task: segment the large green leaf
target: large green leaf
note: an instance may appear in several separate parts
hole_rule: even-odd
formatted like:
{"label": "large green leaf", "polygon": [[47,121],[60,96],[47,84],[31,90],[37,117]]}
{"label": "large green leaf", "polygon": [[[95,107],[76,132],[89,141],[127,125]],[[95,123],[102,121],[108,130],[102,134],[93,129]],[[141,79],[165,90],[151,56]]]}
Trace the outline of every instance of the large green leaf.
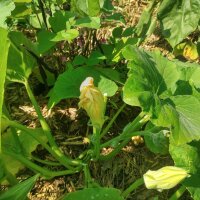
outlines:
{"label": "large green leaf", "polygon": [[51,93],[49,103],[49,107],[51,107],[62,99],[69,98],[75,98],[79,97],[80,93],[80,89],[79,89],[82,82],[86,77],[92,77],[94,78],[95,86],[96,86],[100,89],[103,94],[106,93],[108,97],[114,95],[118,88],[116,84],[112,81],[107,78],[106,73],[108,73],[112,74],[118,73],[111,69],[106,69],[95,67],[89,66],[87,67],[80,67],[76,69],[64,72],[64,73],[59,76]]}
{"label": "large green leaf", "polygon": [[32,42],[27,39],[22,33],[16,32],[11,32],[9,35],[10,41],[11,39],[11,44],[9,49],[8,58],[7,77],[7,79],[14,82],[18,82],[22,83],[29,77],[32,72],[33,69],[36,65],[36,61],[34,57],[30,54],[28,50],[35,52],[37,54],[36,48],[35,47],[32,43]]}
{"label": "large green leaf", "polygon": [[152,16],[156,3],[156,1],[154,0],[150,2],[148,7],[143,11],[140,17],[140,19],[136,26],[136,32],[138,36],[138,37],[142,38],[140,39],[141,41],[139,42],[141,42],[148,36],[152,34],[156,26],[156,22],[154,18]]}
{"label": "large green leaf", "polygon": [[25,16],[30,15],[32,14],[32,10],[30,6],[29,7],[25,4],[27,3],[21,2],[23,3],[15,3],[15,8],[12,12],[12,17],[17,18],[21,18]]}
{"label": "large green leaf", "polygon": [[0,0],[0,27],[7,28],[7,23],[6,25],[5,21],[7,18],[7,17],[11,15],[11,11],[14,10],[15,6],[14,2],[11,0]]}
{"label": "large green leaf", "polygon": [[55,42],[51,40],[55,37],[55,33],[50,32],[45,30],[41,30],[41,31],[37,33],[37,34],[38,50],[40,54],[44,54],[45,53],[49,50],[54,46],[55,46],[56,42]]}
{"label": "large green leaf", "polygon": [[193,142],[190,144],[185,144],[177,146],[172,143],[170,145],[169,151],[174,161],[176,166],[179,167],[183,168],[192,174],[196,174],[197,173],[199,168],[200,168],[200,143],[198,142]]}
{"label": "large green leaf", "polygon": [[73,0],[72,4],[73,10],[78,10],[82,15],[84,14],[89,16],[92,17],[98,16],[100,13],[100,11],[103,6],[105,0]]}
{"label": "large green leaf", "polygon": [[1,125],[2,121],[1,123],[2,110],[4,95],[4,86],[6,75],[7,61],[8,51],[10,43],[7,37],[7,33],[8,34],[6,30],[0,27],[0,36],[1,34],[0,41],[0,47],[1,51],[0,56],[0,69],[1,73],[0,78],[0,150],[1,148],[1,129],[2,131]]}
{"label": "large green leaf", "polygon": [[57,32],[55,36],[51,39],[51,41],[56,42],[64,40],[68,40],[66,41],[70,42],[74,39],[79,35],[79,31],[75,29],[70,29],[68,30],[64,30]]}
{"label": "large green leaf", "polygon": [[10,199],[17,200],[25,200],[27,199],[27,195],[33,187],[39,176],[40,175],[36,175],[32,177],[14,186],[6,191],[0,195],[0,200],[12,200]]}
{"label": "large green leaf", "polygon": [[82,18],[76,20],[75,26],[81,27],[85,27],[90,28],[99,29],[101,24],[100,23],[100,18],[98,17],[88,17],[90,16]]}
{"label": "large green leaf", "polygon": [[182,95],[184,96],[177,96],[169,98],[172,100],[175,109],[174,112],[176,116],[175,117],[173,122],[172,120],[172,137],[175,143],[179,145],[182,144],[190,142],[193,140],[199,140],[200,138],[200,114],[199,116],[200,110],[200,103],[198,99],[192,96]]}
{"label": "large green leaf", "polygon": [[123,200],[123,196],[122,198],[120,190],[118,190],[114,188],[87,188],[85,189],[71,193],[68,194],[61,199],[64,200],[76,200],[80,199],[89,200],[95,199],[93,200]]}
{"label": "large green leaf", "polygon": [[164,155],[168,153],[169,145],[169,140],[167,136],[167,130],[161,130],[161,131],[154,133],[155,132],[151,133],[150,131],[150,133],[145,135],[144,137],[145,141],[145,145],[149,148],[148,149],[154,153]]}
{"label": "large green leaf", "polygon": [[50,25],[54,32],[58,32],[62,30],[66,30],[67,26],[66,28],[66,24],[69,20],[73,20],[75,17],[75,15],[73,13],[69,12],[64,12],[60,10],[59,10],[55,12],[53,16],[54,17],[50,17],[49,20]]}
{"label": "large green leaf", "polygon": [[171,45],[173,47],[177,44],[179,43],[197,28],[200,18],[200,1],[198,0],[173,0],[175,1],[168,0],[164,0],[162,3],[158,12],[158,17],[160,20],[162,27],[162,32],[164,36],[168,41]]}
{"label": "large green leaf", "polygon": [[200,181],[199,183],[200,175],[200,143],[199,141],[197,142],[193,142],[189,144],[185,144],[180,146],[176,146],[172,144],[170,144],[170,153],[174,161],[176,166],[179,167],[186,169],[191,175],[191,177],[187,178],[182,184],[186,186],[194,200],[199,200],[200,196]]}
{"label": "large green leaf", "polygon": [[179,73],[174,63],[165,58],[157,52],[152,52],[154,53],[149,54],[134,47],[130,45],[124,48],[123,54],[126,59],[130,60],[128,64],[129,70],[128,78],[123,89],[123,99],[127,104],[135,106],[140,106],[145,112],[150,112],[154,115],[158,112],[155,110],[161,106],[161,102],[162,96],[170,96],[176,88],[176,82],[179,77]]}
{"label": "large green leaf", "polygon": [[157,120],[152,121],[157,125],[159,126],[163,126],[171,128],[171,141],[177,145],[181,145],[192,141],[193,140],[199,140],[200,138],[200,122],[199,124],[200,118],[199,114],[200,110],[200,101],[195,97],[191,95],[179,95],[171,97],[170,98],[170,99],[165,100],[167,101],[162,102],[163,104]]}

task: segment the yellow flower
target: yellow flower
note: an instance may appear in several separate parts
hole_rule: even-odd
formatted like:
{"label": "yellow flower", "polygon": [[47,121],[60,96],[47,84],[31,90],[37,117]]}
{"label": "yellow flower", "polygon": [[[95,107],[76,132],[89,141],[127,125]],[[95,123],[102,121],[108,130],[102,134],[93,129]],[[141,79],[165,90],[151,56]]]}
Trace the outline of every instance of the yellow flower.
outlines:
{"label": "yellow flower", "polygon": [[104,115],[106,103],[105,103],[103,94],[101,92],[98,88],[94,86],[93,79],[92,77],[87,77],[82,83],[80,87],[80,91],[81,93],[79,99],[80,99],[79,106],[81,108],[85,109],[87,113],[91,120],[93,126],[98,127],[96,128],[101,128],[104,122]]}
{"label": "yellow flower", "polygon": [[168,189],[172,188],[182,181],[184,179],[189,176],[186,171],[184,169],[172,166],[167,166],[155,171],[148,170],[143,176],[145,184],[148,189],[156,189],[160,191],[161,191],[164,189]]}

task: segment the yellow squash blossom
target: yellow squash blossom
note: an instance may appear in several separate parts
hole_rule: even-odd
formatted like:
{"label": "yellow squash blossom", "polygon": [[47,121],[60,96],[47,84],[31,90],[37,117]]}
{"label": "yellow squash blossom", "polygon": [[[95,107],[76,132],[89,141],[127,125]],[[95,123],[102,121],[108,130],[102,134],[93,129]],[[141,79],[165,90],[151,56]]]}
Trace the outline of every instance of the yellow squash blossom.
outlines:
{"label": "yellow squash blossom", "polygon": [[81,93],[79,99],[80,99],[79,106],[81,108],[85,109],[87,113],[91,120],[93,126],[98,127],[96,128],[101,128],[103,124],[105,119],[104,118],[105,107],[106,105],[103,94],[101,92],[98,88],[94,86],[94,81],[92,77],[87,77],[82,83],[80,87],[80,91]]}
{"label": "yellow squash blossom", "polygon": [[184,179],[189,176],[187,172],[183,169],[178,167],[171,166],[167,166],[155,171],[148,170],[143,176],[145,184],[148,189],[156,189],[160,191],[161,191],[164,189],[168,189],[172,188],[182,181]]}

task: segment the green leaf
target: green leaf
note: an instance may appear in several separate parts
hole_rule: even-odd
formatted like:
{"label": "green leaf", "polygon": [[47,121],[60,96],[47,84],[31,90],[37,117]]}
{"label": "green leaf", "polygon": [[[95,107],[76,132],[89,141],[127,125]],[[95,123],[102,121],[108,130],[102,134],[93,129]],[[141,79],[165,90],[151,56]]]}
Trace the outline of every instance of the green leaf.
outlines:
{"label": "green leaf", "polygon": [[188,63],[190,62],[184,63],[177,60],[175,60],[175,62],[179,71],[180,71],[181,75],[180,79],[186,81],[188,81],[189,82],[191,86],[195,86],[196,88],[200,88],[200,81],[199,77],[200,75],[200,71],[199,64],[193,63]]}
{"label": "green leaf", "polygon": [[6,21],[7,17],[9,17],[11,15],[11,11],[13,11],[15,7],[15,5],[13,1],[11,0],[0,0],[0,27],[7,28],[7,25],[5,21]]}
{"label": "green leaf", "polygon": [[121,38],[122,37],[123,27],[119,26],[121,27],[118,27],[114,28],[112,32],[112,36],[115,38]]}
{"label": "green leaf", "polygon": [[78,13],[82,16],[87,16],[94,17],[99,16],[101,8],[103,7],[104,3],[105,0],[72,0],[71,3],[71,10],[76,13]]}
{"label": "green leaf", "polygon": [[10,199],[17,200],[26,200],[28,192],[32,189],[39,176],[40,175],[36,175],[32,177],[20,183],[19,183],[6,191],[0,195],[0,200],[12,200]]}
{"label": "green leaf", "polygon": [[77,0],[76,6],[82,11],[86,14],[92,17],[98,16],[100,12],[101,6],[101,5],[99,0]]}
{"label": "green leaf", "polygon": [[124,86],[123,91],[123,99],[127,104],[135,106],[140,106],[144,111],[149,112],[156,116],[157,110],[161,105],[162,94],[168,93],[168,97],[176,88],[176,82],[179,77],[179,73],[174,63],[165,58],[157,52],[153,52],[148,54],[145,52],[140,50],[135,47],[128,45],[123,52],[124,57],[128,60],[130,60],[128,64],[129,70],[128,78]]}
{"label": "green leaf", "polygon": [[199,13],[200,5],[200,1],[198,0],[190,0],[192,1],[184,0],[174,0],[173,2],[170,0],[164,0],[160,6],[160,8],[158,12],[158,17],[161,23],[162,28],[162,32],[164,36],[168,41],[172,47],[173,47],[179,43],[185,38],[192,32],[196,30],[198,23],[200,19],[200,11]]}
{"label": "green leaf", "polygon": [[45,30],[41,30],[41,31],[37,33],[37,35],[38,49],[39,53],[43,54],[45,53],[53,47],[55,46],[56,42],[52,41],[52,40],[55,36],[55,34],[51,32]]}
{"label": "green leaf", "polygon": [[123,196],[122,198],[120,190],[118,190],[114,188],[87,188],[85,189],[71,193],[68,194],[61,199],[64,200],[76,200],[80,199],[89,200],[95,199],[93,200],[123,200]]}
{"label": "green leaf", "polygon": [[186,169],[191,175],[191,176],[184,181],[183,182],[182,184],[187,188],[194,200],[199,200],[200,196],[200,185],[199,181],[200,177],[200,143],[199,141],[197,142],[193,142],[189,144],[179,145],[181,146],[175,146],[174,144],[170,144],[170,153],[174,161],[176,166],[179,167]]}
{"label": "green leaf", "polygon": [[49,18],[49,22],[54,32],[58,32],[62,30],[65,30],[66,29],[66,25],[67,21],[72,20],[76,17],[75,16],[73,13],[69,12],[64,12],[60,10],[56,11],[53,16],[54,17],[51,17]]}
{"label": "green leaf", "polygon": [[[80,93],[80,86],[83,80],[87,77],[92,77],[94,78],[95,86],[98,86],[102,93],[106,93],[108,95],[106,96],[111,96],[116,92],[118,88],[116,84],[112,81],[107,78],[104,74],[108,73],[112,73],[114,70],[88,66],[86,67],[80,67],[76,69],[64,72],[64,73],[59,76],[51,93],[50,98],[48,105],[50,107],[52,107],[61,100],[63,99],[70,98],[75,98],[79,97]],[[105,86],[107,83],[107,87]]]}
{"label": "green leaf", "polygon": [[177,146],[172,143],[170,145],[169,151],[177,167],[183,168],[192,174],[196,174],[198,171],[200,167],[200,150],[199,152],[200,147],[200,143],[198,142],[193,142],[189,144],[185,144]]}
{"label": "green leaf", "polygon": [[81,65],[85,64],[87,59],[85,57],[81,55],[78,55],[74,58],[73,63],[74,66]]}
{"label": "green leaf", "polygon": [[19,49],[13,44],[11,44],[9,49],[8,58],[7,77],[8,80],[14,82],[18,82],[23,83],[29,77],[32,72],[32,71],[36,64],[36,60],[24,49],[23,48]]}
{"label": "green leaf", "polygon": [[42,13],[37,13],[37,16],[36,14],[32,14],[26,17],[27,18],[30,25],[34,28],[39,29],[43,29],[41,28],[45,29],[45,25],[42,17]]}
{"label": "green leaf", "polygon": [[28,6],[24,3],[15,3],[15,8],[12,12],[12,17],[17,18],[21,18],[25,16],[33,14],[32,13],[32,9],[30,7],[26,7]]}
{"label": "green leaf", "polygon": [[[14,158],[5,153],[10,151],[16,153],[21,153],[20,150],[22,147],[24,155],[29,157],[39,144],[39,143],[28,134],[25,132],[18,130],[12,129],[8,129],[8,131],[3,134],[2,137],[2,157],[7,170],[14,175],[18,173],[19,170],[24,168],[24,165],[20,162]],[[35,135],[35,136],[39,138],[45,142],[47,142],[47,139],[43,133],[44,132],[40,129],[33,129],[32,131]],[[14,137],[13,139],[13,134],[18,134],[19,142],[20,142],[20,146],[16,143]],[[12,131],[16,131],[16,133],[12,133]]]}
{"label": "green leaf", "polygon": [[153,152],[154,153],[164,155],[168,153],[169,147],[169,140],[167,136],[168,131],[166,130],[161,130],[161,131],[153,133],[151,133],[144,135],[145,143],[149,150]]}
{"label": "green leaf", "polygon": [[103,20],[108,21],[114,22],[112,21],[119,22],[125,24],[126,22],[123,15],[120,13],[115,13],[113,14],[108,16]]}
{"label": "green leaf", "polygon": [[85,27],[90,28],[99,29],[101,25],[100,22],[100,18],[98,17],[88,17],[90,16],[82,18],[76,20],[75,26],[81,27]]}
{"label": "green leaf", "polygon": [[174,111],[176,116],[172,123],[172,138],[175,143],[175,144],[179,145],[187,143],[192,141],[193,140],[199,140],[200,138],[200,114],[199,116],[200,110],[200,103],[196,97],[184,95],[182,96],[177,96],[169,98],[172,100],[175,109]]}
{"label": "green leaf", "polygon": [[63,30],[59,32],[55,35],[56,36],[52,38],[51,41],[56,42],[64,40],[66,40],[70,42],[78,36],[79,34],[78,30],[74,29],[69,29],[71,30]]}
{"label": "green leaf", "polygon": [[99,63],[101,63],[99,62],[106,59],[106,58],[103,54],[98,51],[92,51],[89,57],[86,61],[87,66],[91,66],[96,65]]}
{"label": "green leaf", "polygon": [[148,31],[151,26],[152,21],[153,19],[152,20],[152,15],[154,10],[155,4],[156,6],[156,1],[154,0],[150,2],[148,6],[142,13],[140,17],[140,19],[136,26],[136,32],[139,37],[145,37]]}
{"label": "green leaf", "polygon": [[10,43],[8,39],[7,34],[8,34],[6,30],[0,27],[0,36],[1,34],[0,41],[0,47],[1,51],[0,58],[0,69],[1,73],[0,78],[0,151],[1,149],[1,139],[2,121],[2,109],[4,97],[4,87],[6,75],[7,61],[8,51]]}
{"label": "green leaf", "polygon": [[16,3],[29,3],[33,0],[12,0]]}

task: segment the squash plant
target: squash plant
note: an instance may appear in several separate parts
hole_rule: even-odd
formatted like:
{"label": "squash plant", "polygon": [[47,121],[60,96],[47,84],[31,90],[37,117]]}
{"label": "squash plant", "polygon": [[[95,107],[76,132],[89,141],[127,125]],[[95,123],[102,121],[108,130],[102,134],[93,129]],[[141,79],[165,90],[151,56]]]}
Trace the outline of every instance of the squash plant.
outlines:
{"label": "squash plant", "polygon": [[[0,194],[0,199],[24,199],[39,177],[50,179],[61,176],[83,172],[85,179],[85,189],[64,195],[62,199],[73,200],[81,198],[88,199],[126,199],[132,191],[145,184],[148,189],[155,189],[162,190],[171,189],[179,183],[183,184],[169,199],[179,198],[187,189],[195,200],[200,199],[200,187],[198,181],[200,177],[199,155],[200,123],[200,83],[199,79],[200,69],[198,64],[167,59],[157,51],[148,52],[138,47],[141,42],[145,20],[144,13],[135,29],[119,27],[113,30],[112,35],[106,44],[98,44],[97,48],[83,55],[75,55],[68,60],[66,69],[62,74],[58,75],[55,68],[48,66],[44,61],[43,56],[50,54],[52,50],[57,50],[57,46],[63,42],[67,44],[67,51],[62,53],[68,52],[74,39],[80,36],[80,28],[86,28],[89,32],[100,28],[102,20],[115,20],[123,24],[123,19],[113,12],[114,8],[109,0],[61,1],[21,0],[0,0],[0,45],[1,49],[0,60],[0,68],[2,73],[0,77],[0,126],[1,130],[0,143],[0,183],[8,182],[14,186],[7,191]],[[79,107],[83,108],[89,116],[93,131],[90,137],[88,148],[75,158],[71,158],[61,150],[56,142],[51,129],[42,113],[30,86],[29,78],[36,68],[40,68],[40,74],[45,82],[53,87],[49,93],[49,101],[48,105],[50,109],[62,99],[71,98],[80,98]],[[170,153],[175,166],[166,166],[156,171],[149,171],[123,191],[113,188],[102,187],[91,177],[89,164],[93,162],[109,160],[113,158],[126,146],[133,136],[143,136],[146,146],[154,153],[166,154]],[[159,18],[163,24],[163,30],[171,31],[171,37],[164,35],[173,47],[180,42],[195,29],[199,21],[197,10],[199,3],[193,0],[189,6],[185,0],[177,1],[172,5],[168,0],[163,0],[159,5]],[[27,127],[11,119],[7,110],[4,95],[6,84],[17,83],[23,84],[37,114],[41,127],[33,129]],[[138,116],[125,126],[121,134],[109,140],[102,142],[102,138],[106,135],[120,113],[126,105],[141,107],[141,112]],[[105,119],[106,100],[115,95],[117,91],[121,93],[124,103],[107,125],[104,125]],[[177,20],[193,12],[191,19],[195,18],[191,26],[185,30],[181,30],[182,36],[173,35],[174,27],[171,16],[178,10]],[[22,183],[17,183],[16,174],[24,165],[37,174]],[[54,158],[55,162],[40,159],[31,155],[39,144]],[[28,39],[24,34],[18,31],[19,25],[33,29],[36,33],[32,39]],[[117,71],[114,66],[118,63],[122,63],[127,67],[128,73]],[[153,8],[158,2],[153,0],[147,12],[150,19]],[[102,148],[112,147],[113,151],[106,155],[101,154]],[[52,83],[48,82],[48,71],[56,77]],[[62,170],[50,170],[48,166],[62,166]],[[135,33],[139,35],[139,38],[134,36]],[[190,21],[183,22],[182,26]],[[153,25],[148,23],[152,29]],[[43,167],[35,162],[41,163]]]}

